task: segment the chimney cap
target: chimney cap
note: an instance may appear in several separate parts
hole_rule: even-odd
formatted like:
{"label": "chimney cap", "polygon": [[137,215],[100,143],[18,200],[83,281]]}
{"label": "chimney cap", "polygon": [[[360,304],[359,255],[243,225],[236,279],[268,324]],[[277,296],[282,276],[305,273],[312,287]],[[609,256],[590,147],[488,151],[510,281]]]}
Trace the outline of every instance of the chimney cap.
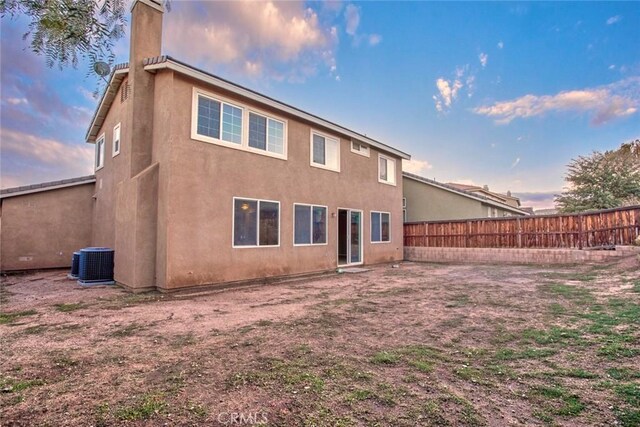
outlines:
{"label": "chimney cap", "polygon": [[130,11],[134,11],[133,10],[138,3],[143,3],[150,7],[151,7],[157,10],[163,14],[164,10],[163,1],[155,0],[134,0],[131,5]]}

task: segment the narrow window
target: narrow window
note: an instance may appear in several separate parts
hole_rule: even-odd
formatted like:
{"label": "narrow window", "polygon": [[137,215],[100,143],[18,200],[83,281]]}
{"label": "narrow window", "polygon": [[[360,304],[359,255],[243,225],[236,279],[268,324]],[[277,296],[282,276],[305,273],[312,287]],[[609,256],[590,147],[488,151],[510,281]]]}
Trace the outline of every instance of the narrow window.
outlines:
{"label": "narrow window", "polygon": [[325,244],[327,241],[327,208],[323,206],[317,206],[298,204],[294,204],[294,245]]}
{"label": "narrow window", "polygon": [[105,136],[103,133],[98,139],[96,142],[96,171],[104,166],[105,142]]}
{"label": "narrow window", "polygon": [[311,143],[311,165],[314,166],[335,171],[339,171],[339,141],[340,140],[312,132]]}
{"label": "narrow window", "polygon": [[274,246],[279,246],[279,202],[259,200],[234,198],[234,216],[233,245],[237,247]]}
{"label": "narrow window", "polygon": [[197,130],[198,134],[216,139],[220,139],[220,121],[221,103],[206,97],[199,95],[198,98],[198,113]]}
{"label": "narrow window", "polygon": [[222,133],[222,140],[240,145],[242,141],[242,109],[228,104],[223,104]]}
{"label": "narrow window", "polygon": [[386,242],[390,242],[390,214],[383,212],[371,212],[371,242],[374,243]]}
{"label": "narrow window", "polygon": [[112,155],[115,156],[120,153],[120,132],[121,126],[119,122],[114,128],[113,133]]}
{"label": "narrow window", "polygon": [[198,104],[197,133],[200,135],[240,145],[242,142],[242,128],[243,110],[239,107],[210,98],[202,95],[198,95]]}
{"label": "narrow window", "polygon": [[386,156],[379,155],[379,171],[378,178],[379,182],[392,185],[396,185],[396,177],[395,160]]}

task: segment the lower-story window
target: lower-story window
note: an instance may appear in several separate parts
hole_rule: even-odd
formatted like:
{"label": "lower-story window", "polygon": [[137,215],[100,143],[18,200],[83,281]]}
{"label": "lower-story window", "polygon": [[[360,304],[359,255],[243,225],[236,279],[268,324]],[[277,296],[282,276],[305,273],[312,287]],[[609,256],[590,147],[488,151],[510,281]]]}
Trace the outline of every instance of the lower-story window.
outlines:
{"label": "lower-story window", "polygon": [[323,244],[327,244],[327,207],[323,206],[319,206],[298,204],[294,204],[294,245],[302,245]]}
{"label": "lower-story window", "polygon": [[371,243],[386,242],[390,242],[390,213],[380,212],[371,212]]}
{"label": "lower-story window", "polygon": [[240,198],[234,198],[234,204],[233,247],[279,246],[279,241],[280,203],[276,201],[272,201]]}

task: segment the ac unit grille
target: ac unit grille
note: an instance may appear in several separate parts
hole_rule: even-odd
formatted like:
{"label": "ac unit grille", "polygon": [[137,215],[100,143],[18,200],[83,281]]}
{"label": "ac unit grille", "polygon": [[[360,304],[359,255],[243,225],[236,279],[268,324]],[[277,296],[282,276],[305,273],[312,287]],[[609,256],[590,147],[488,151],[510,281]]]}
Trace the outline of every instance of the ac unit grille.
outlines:
{"label": "ac unit grille", "polygon": [[95,285],[100,284],[113,284],[114,254],[114,249],[99,247],[84,248],[80,251],[79,264],[79,283],[84,285],[91,284]]}

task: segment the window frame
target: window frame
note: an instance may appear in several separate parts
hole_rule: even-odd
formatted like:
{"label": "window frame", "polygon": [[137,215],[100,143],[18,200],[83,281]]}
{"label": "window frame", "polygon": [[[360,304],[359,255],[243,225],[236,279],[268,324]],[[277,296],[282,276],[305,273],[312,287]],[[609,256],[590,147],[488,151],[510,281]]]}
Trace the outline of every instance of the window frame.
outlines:
{"label": "window frame", "polygon": [[[396,159],[386,155],[379,153],[378,156],[378,171],[377,175],[379,183],[382,183],[387,185],[396,186],[396,177],[397,173],[396,164]],[[380,167],[382,158],[387,161],[387,181],[380,178],[381,167]],[[394,168],[393,181],[388,181],[389,175],[389,162],[392,162],[394,166],[392,167]]]}
{"label": "window frame", "polygon": [[[281,205],[280,201],[238,196],[233,196],[231,209],[232,213],[231,241],[233,249],[244,249],[267,248],[279,248],[281,245]],[[235,200],[243,200],[255,202],[257,203],[257,213],[256,236],[257,245],[235,245]],[[260,245],[260,202],[275,203],[278,205],[278,245]]]}
{"label": "window frame", "polygon": [[[328,206],[324,205],[301,203],[293,202],[293,232],[292,241],[294,247],[317,246],[324,246],[328,245],[329,225],[329,213]],[[296,206],[303,206],[310,207],[311,213],[310,219],[310,223],[311,243],[301,243],[299,244],[295,242],[296,232],[296,221],[295,217],[296,213]],[[324,208],[326,213],[325,236],[325,243],[313,243],[313,208]]]}
{"label": "window frame", "polygon": [[[120,154],[121,148],[121,123],[119,123],[114,126],[113,130],[112,139],[112,157],[114,157]],[[116,140],[117,142],[118,149],[116,151]],[[116,133],[118,137],[117,141],[116,139]]]}
{"label": "window frame", "polygon": [[[392,239],[391,224],[391,213],[383,211],[370,211],[370,244],[386,244],[391,243]],[[380,215],[380,241],[373,241],[373,217],[374,213]],[[382,240],[382,214],[387,214],[389,217],[389,240]]]}
{"label": "window frame", "polygon": [[[370,157],[370,147],[367,145],[358,141],[351,140],[351,145],[350,143],[351,151],[351,152],[368,158]],[[360,149],[356,150],[354,147],[355,143],[359,145]],[[364,151],[362,150],[365,149]]]}
{"label": "window frame", "polygon": [[[254,108],[248,107],[246,114],[246,151],[285,160],[287,159],[287,150],[288,146],[287,142],[288,136],[288,121],[285,119],[277,117]],[[283,154],[276,153],[249,146],[249,139],[250,121],[249,123],[250,114],[258,115],[267,119],[267,133],[268,131],[268,121],[272,120],[283,124]],[[268,132],[266,144],[268,145]]]}
{"label": "window frame", "polygon": [[[330,171],[340,173],[341,157],[341,141],[339,137],[332,136],[328,134],[312,129],[311,128],[310,135],[310,166]],[[325,138],[325,164],[327,157],[327,140],[332,140],[337,142],[337,151],[336,168],[329,167],[329,166],[313,162],[313,136],[316,135]]]}
{"label": "window frame", "polygon": [[[94,162],[95,168],[95,172],[103,168],[105,164],[105,159],[104,157],[105,153],[106,137],[106,133],[104,132],[96,139],[95,158]],[[100,160],[100,163],[97,161]]]}
{"label": "window frame", "polygon": [[[243,151],[249,153],[257,154],[282,160],[287,160],[288,156],[288,120],[283,118],[261,110],[202,89],[194,86],[192,95],[191,128],[191,139],[195,141],[203,142]],[[284,124],[283,137],[283,154],[275,153],[249,146],[249,114],[252,113],[280,123]],[[199,96],[221,103],[220,114],[220,138],[215,138],[198,133],[198,105]],[[224,103],[242,110],[242,122],[240,144],[222,140],[222,130],[223,124],[222,119]]]}

